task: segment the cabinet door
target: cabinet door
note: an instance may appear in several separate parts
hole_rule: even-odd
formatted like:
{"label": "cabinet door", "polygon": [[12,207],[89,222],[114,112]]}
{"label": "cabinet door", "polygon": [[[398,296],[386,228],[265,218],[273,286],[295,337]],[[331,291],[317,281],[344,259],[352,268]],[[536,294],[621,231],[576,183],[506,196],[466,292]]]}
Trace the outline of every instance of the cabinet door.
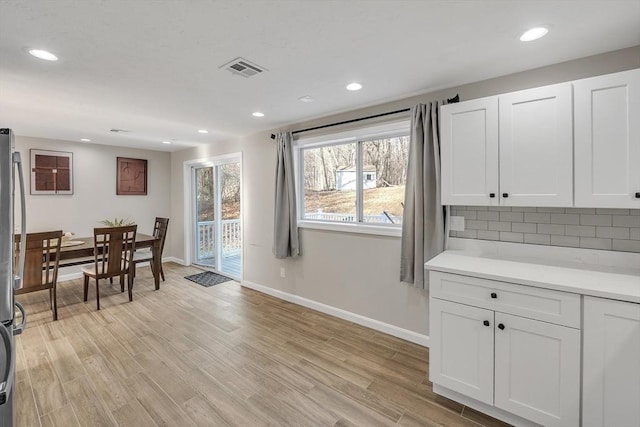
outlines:
{"label": "cabinet door", "polygon": [[575,206],[586,207],[640,208],[640,70],[635,70],[581,80],[574,83],[575,106]]}
{"label": "cabinet door", "polygon": [[[481,99],[446,105],[441,108],[441,152],[442,184],[442,205],[498,205],[498,97],[490,97]],[[494,197],[489,197],[492,192]]]}
{"label": "cabinet door", "polygon": [[607,426],[640,426],[640,304],[636,304],[591,297],[584,297],[584,319],[583,328],[584,336],[583,359],[583,423],[584,427]]}
{"label": "cabinet door", "polygon": [[495,406],[534,422],[547,426],[578,426],[580,410],[580,330],[495,312]]}
{"label": "cabinet door", "polygon": [[493,405],[493,353],[494,338],[493,325],[494,315],[493,311],[431,298],[430,303],[430,354],[429,370],[430,380],[434,383],[458,392],[488,404]]}
{"label": "cabinet door", "polygon": [[571,83],[560,84],[506,94],[499,96],[500,180],[500,204],[506,206],[573,206],[573,181],[572,108]]}

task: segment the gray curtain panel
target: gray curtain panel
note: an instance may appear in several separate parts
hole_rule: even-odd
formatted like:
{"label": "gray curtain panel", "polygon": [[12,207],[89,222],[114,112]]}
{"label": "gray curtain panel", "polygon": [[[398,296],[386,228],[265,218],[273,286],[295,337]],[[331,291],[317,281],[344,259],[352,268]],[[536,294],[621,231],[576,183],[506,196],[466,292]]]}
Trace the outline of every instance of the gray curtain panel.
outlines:
{"label": "gray curtain panel", "polygon": [[401,266],[400,277],[401,281],[422,289],[428,289],[428,278],[424,274],[424,263],[444,250],[445,242],[445,230],[444,209],[441,205],[440,178],[439,107],[445,102],[432,102],[426,105],[421,103],[411,109],[411,122],[408,164],[401,246]]}
{"label": "gray curtain panel", "polygon": [[290,132],[276,133],[277,156],[275,198],[274,229],[274,237],[273,252],[276,258],[281,259],[289,257],[295,257],[299,255],[299,243],[297,223],[297,216],[295,182],[295,175],[293,164],[292,136]]}

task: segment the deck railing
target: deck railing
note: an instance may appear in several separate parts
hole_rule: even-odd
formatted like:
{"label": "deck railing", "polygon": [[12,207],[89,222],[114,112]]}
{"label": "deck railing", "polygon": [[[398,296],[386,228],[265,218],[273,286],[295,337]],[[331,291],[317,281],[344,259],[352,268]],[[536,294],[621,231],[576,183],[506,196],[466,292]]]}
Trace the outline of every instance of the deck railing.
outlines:
{"label": "deck railing", "polygon": [[[334,213],[324,212],[320,210],[313,212],[306,212],[303,219],[332,221],[347,222],[355,222],[356,218],[355,214]],[[365,223],[376,223],[395,224],[397,225],[402,224],[402,217],[388,214],[384,212],[378,215],[364,215],[363,218]]]}
{"label": "deck railing", "polygon": [[[223,220],[221,225],[222,249],[222,257],[238,255],[241,251],[242,247],[240,218],[239,219]],[[213,258],[216,252],[215,227],[215,221],[199,221],[197,224],[197,239],[198,243],[197,252],[198,259]]]}

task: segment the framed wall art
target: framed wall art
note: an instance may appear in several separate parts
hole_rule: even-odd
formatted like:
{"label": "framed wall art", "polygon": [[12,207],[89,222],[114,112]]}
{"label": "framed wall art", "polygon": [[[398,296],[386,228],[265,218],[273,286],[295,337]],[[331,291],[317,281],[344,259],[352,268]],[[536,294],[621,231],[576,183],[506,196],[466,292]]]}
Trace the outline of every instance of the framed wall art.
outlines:
{"label": "framed wall art", "polygon": [[73,194],[73,152],[65,152],[35,149],[30,149],[30,193],[33,195],[69,195]]}
{"label": "framed wall art", "polygon": [[147,195],[147,160],[143,159],[135,159],[131,158],[117,157],[117,170],[116,195]]}

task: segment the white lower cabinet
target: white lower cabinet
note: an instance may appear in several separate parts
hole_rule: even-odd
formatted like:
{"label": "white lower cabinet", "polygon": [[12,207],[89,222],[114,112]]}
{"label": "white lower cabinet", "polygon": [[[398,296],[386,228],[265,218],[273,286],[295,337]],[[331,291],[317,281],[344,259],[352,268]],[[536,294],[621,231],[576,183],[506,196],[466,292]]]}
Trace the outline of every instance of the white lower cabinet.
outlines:
{"label": "white lower cabinet", "polygon": [[495,406],[514,414],[546,426],[579,426],[580,400],[580,330],[501,313],[495,313]]}
{"label": "white lower cabinet", "polygon": [[430,352],[430,380],[436,383],[485,403],[492,404],[494,391],[494,334],[493,330],[494,316],[493,311],[450,302],[437,299],[431,299],[431,348],[435,350]]}
{"label": "white lower cabinet", "polygon": [[[533,309],[542,295],[528,287],[510,283],[475,279],[467,276],[431,272],[430,281],[433,291],[430,300],[430,379],[434,384],[484,404],[490,414],[518,424],[518,419],[546,426],[580,426],[580,368],[581,330],[567,325],[580,325],[579,295],[567,294],[566,302],[562,297],[563,292],[551,291],[545,296],[556,303],[555,309],[540,309],[539,317]],[[481,307],[467,305],[475,299]],[[513,303],[511,295],[518,295],[517,304]],[[463,283],[468,292],[458,292]],[[563,316],[550,316],[556,312],[562,312]],[[564,324],[549,323],[550,318]],[[577,303],[578,310],[572,307]]]}
{"label": "white lower cabinet", "polygon": [[640,427],[640,304],[610,300],[592,297],[584,297],[583,395],[583,427],[602,427],[606,426],[625,427]]}

